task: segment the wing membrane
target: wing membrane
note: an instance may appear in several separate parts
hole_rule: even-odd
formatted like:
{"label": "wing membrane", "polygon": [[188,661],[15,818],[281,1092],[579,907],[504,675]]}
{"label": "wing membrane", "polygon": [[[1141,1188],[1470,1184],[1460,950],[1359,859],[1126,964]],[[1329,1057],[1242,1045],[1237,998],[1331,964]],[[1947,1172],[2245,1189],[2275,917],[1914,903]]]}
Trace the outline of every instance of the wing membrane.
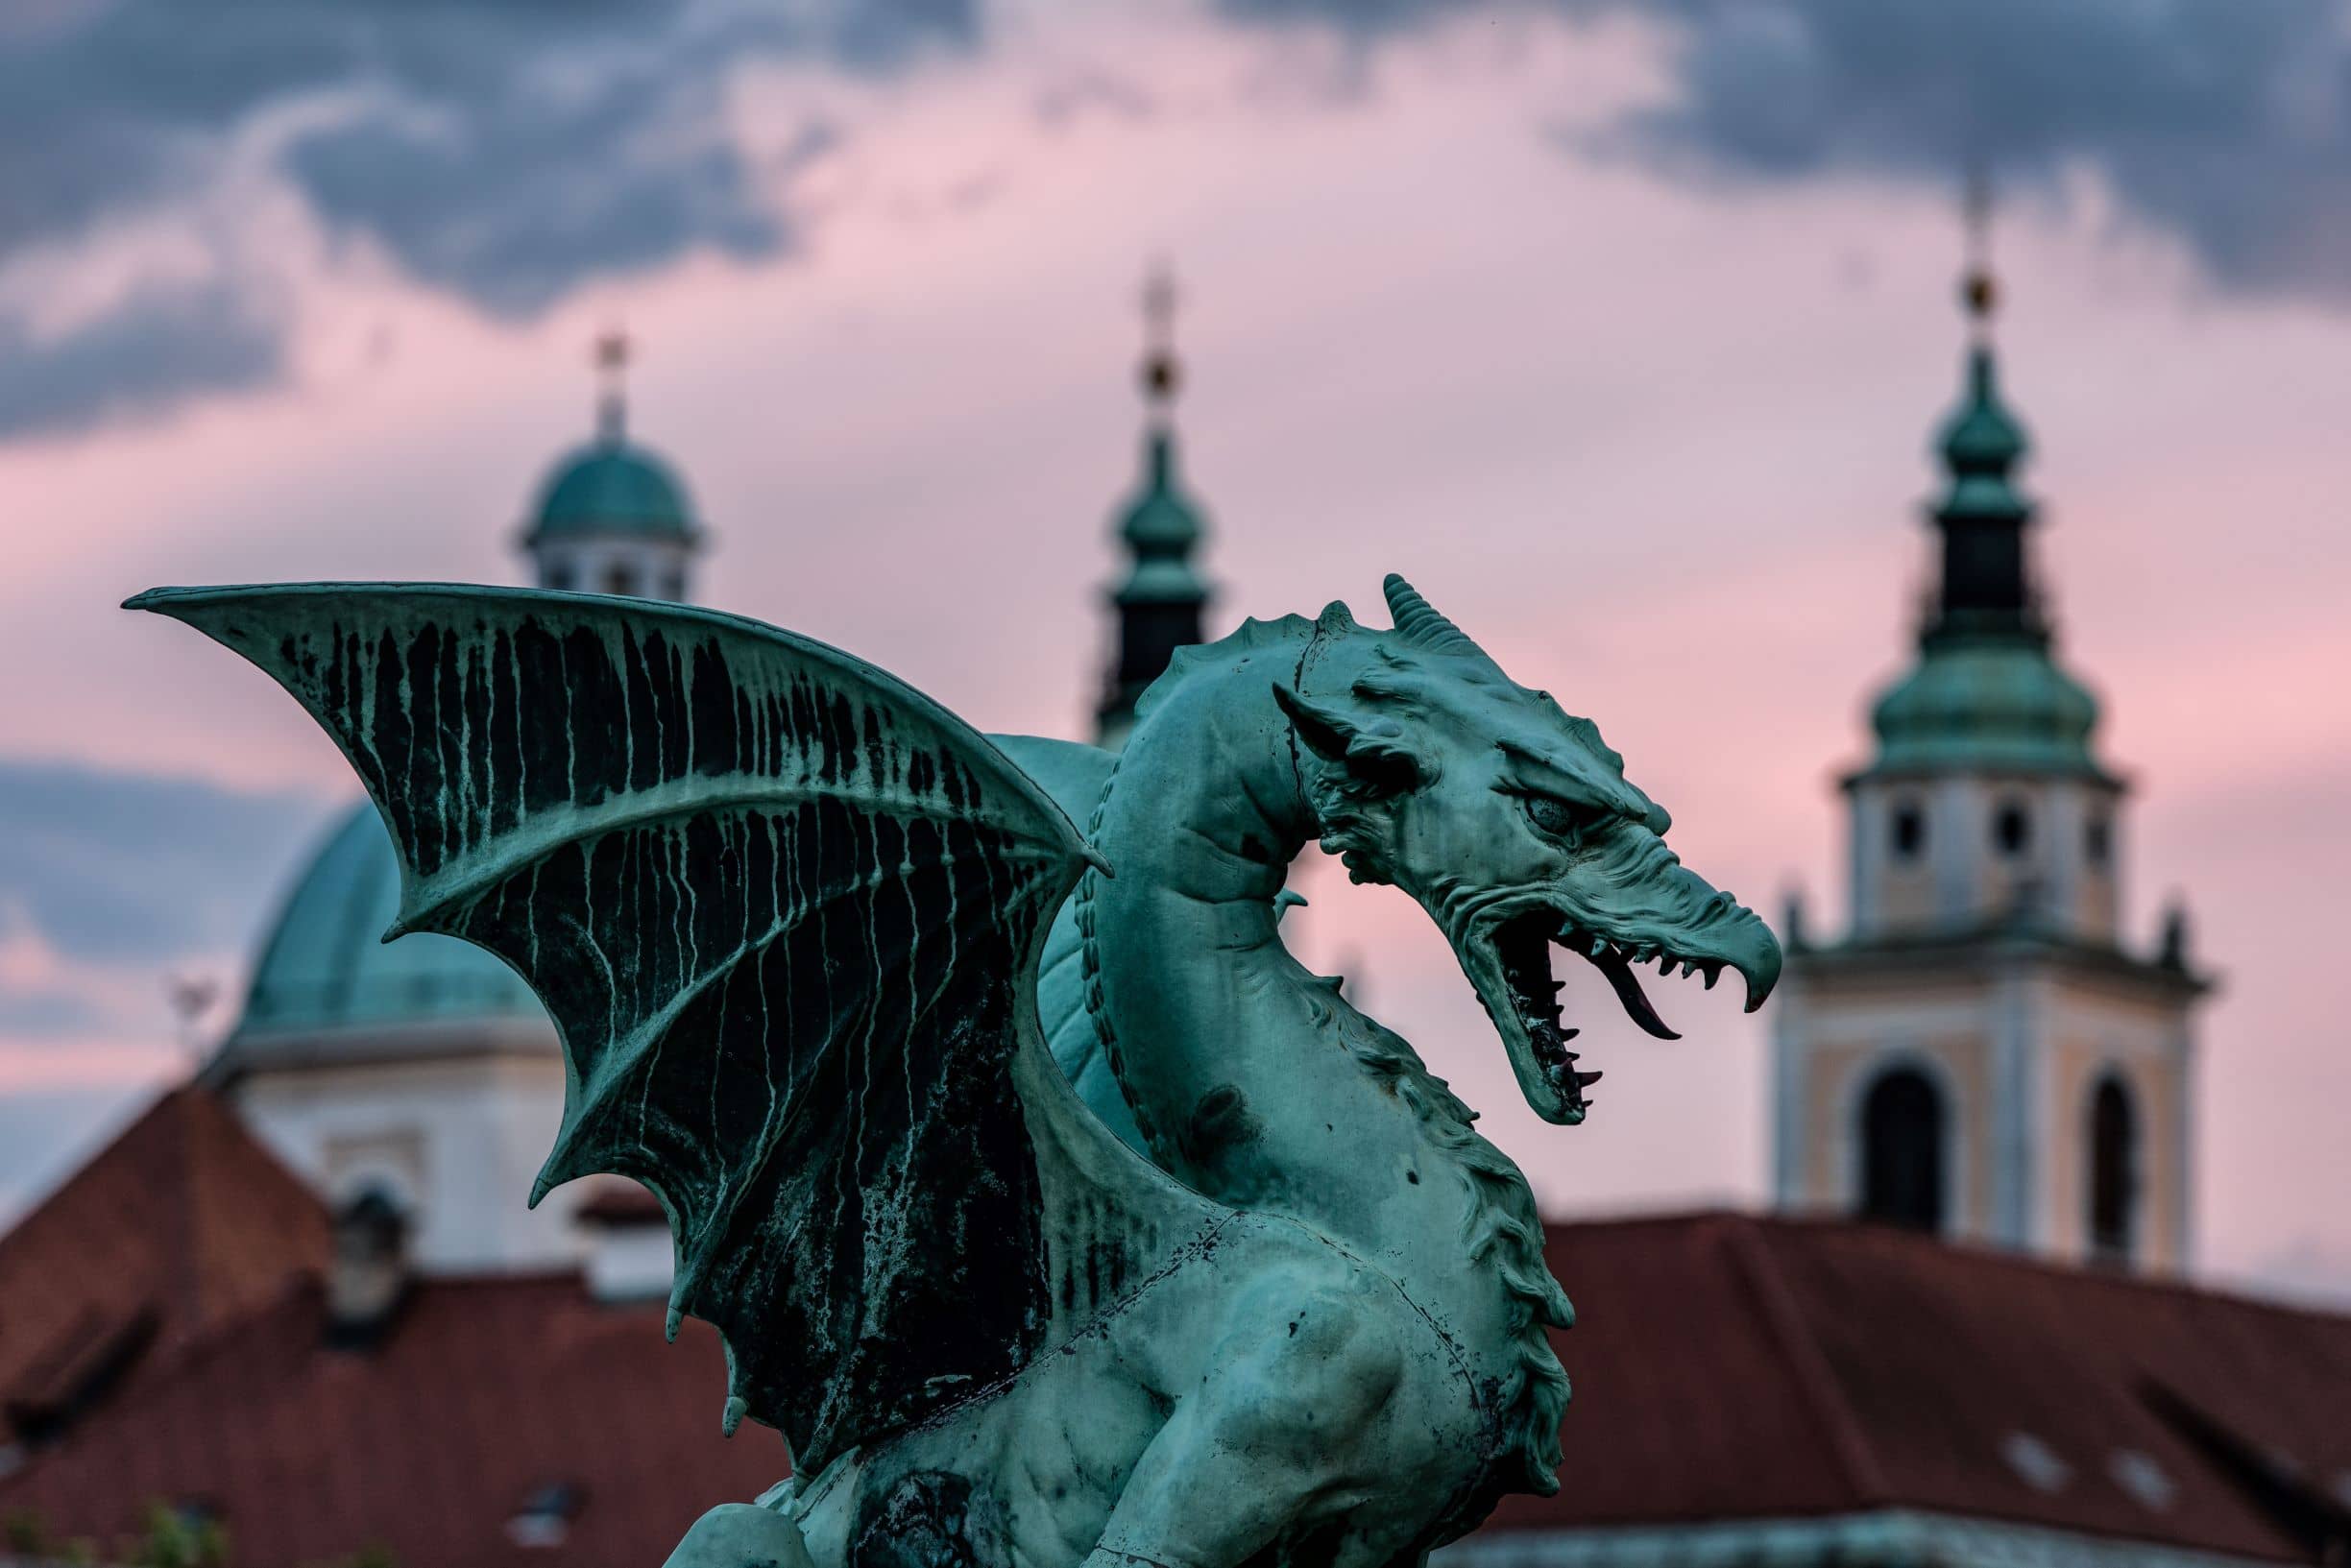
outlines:
{"label": "wing membrane", "polygon": [[1011,1061],[1035,1025],[1028,996],[1042,930],[1089,854],[1065,817],[1020,771],[959,720],[882,672],[824,645],[713,612],[588,596],[421,585],[159,590],[132,602],[194,624],[278,678],[338,741],[386,820],[402,864],[400,930],[437,930],[477,943],[514,966],[546,1004],[564,1043],[568,1074],[565,1123],[533,1195],[591,1170],[621,1171],[652,1187],[670,1215],[680,1261],[670,1307],[717,1323],[730,1347],[730,1423],[744,1411],[782,1429],[804,1469],[1025,1364],[1053,1320],[1054,1279],[1033,1133]]}

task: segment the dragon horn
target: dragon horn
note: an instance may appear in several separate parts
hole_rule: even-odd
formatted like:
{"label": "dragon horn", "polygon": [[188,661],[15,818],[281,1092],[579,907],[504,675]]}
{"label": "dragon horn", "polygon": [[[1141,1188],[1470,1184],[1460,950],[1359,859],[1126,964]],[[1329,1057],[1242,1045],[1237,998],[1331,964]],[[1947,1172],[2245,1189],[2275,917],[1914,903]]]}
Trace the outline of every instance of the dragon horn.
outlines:
{"label": "dragon horn", "polygon": [[1397,632],[1408,643],[1436,652],[1464,653],[1484,658],[1483,651],[1469,637],[1429,604],[1402,576],[1393,573],[1384,578],[1383,591]]}

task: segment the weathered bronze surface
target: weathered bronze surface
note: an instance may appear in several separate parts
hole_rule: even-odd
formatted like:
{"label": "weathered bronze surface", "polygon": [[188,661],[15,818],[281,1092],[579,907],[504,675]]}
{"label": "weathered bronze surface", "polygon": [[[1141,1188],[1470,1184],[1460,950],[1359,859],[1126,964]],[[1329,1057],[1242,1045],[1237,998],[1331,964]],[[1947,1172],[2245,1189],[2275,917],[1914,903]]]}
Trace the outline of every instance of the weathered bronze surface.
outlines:
{"label": "weathered bronze surface", "polygon": [[1554,946],[1594,962],[1641,1026],[1665,1035],[1632,970],[1736,971],[1758,1006],[1780,969],[1771,933],[1666,850],[1667,814],[1632,785],[1592,725],[1518,685],[1398,578],[1388,580],[1392,630],[1363,629],[1340,604],[1187,650],[1146,698],[1125,753],[1024,737],[985,738],[915,691],[842,652],[740,617],[640,600],[415,584],[159,590],[131,601],[205,630],[279,679],[336,738],[386,819],[402,862],[400,931],[438,930],[480,944],[517,969],[554,1016],[570,1065],[565,1123],[537,1190],[601,1170],[634,1176],[661,1196],[677,1241],[672,1309],[717,1324],[730,1350],[729,1429],[746,1413],[784,1432],[799,1473],[761,1500],[706,1516],[670,1559],[689,1568],[1277,1562],[1368,1568],[1413,1559],[1470,1528],[1509,1490],[1554,1491],[1566,1381],[1544,1332],[1569,1321],[1524,1180],[1410,1048],[1290,957],[1275,929],[1288,864],[1310,839],[1417,898],[1449,939],[1539,1115],[1581,1122],[1588,1084],[1555,1005]]}

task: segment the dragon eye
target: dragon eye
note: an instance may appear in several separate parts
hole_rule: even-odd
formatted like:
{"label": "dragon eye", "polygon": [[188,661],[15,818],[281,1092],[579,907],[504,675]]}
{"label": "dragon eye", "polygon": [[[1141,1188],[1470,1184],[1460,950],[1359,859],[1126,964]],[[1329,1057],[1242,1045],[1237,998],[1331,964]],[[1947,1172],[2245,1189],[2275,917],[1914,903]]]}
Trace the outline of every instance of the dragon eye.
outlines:
{"label": "dragon eye", "polygon": [[1538,830],[1552,836],[1569,839],[1575,837],[1580,825],[1580,814],[1570,806],[1555,798],[1530,793],[1522,797],[1528,818]]}

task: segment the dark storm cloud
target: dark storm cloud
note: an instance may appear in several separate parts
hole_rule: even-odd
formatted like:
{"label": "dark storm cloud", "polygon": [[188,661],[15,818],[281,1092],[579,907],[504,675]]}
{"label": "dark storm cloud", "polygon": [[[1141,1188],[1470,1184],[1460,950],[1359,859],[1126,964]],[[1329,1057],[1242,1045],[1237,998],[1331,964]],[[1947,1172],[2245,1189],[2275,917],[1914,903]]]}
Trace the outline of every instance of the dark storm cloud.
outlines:
{"label": "dark storm cloud", "polygon": [[[69,961],[157,964],[159,983],[163,967],[180,956],[234,952],[252,940],[269,903],[294,870],[296,857],[326,818],[329,804],[300,794],[238,792],[198,781],[59,763],[0,759],[0,935],[14,922],[26,922]],[[55,996],[28,991],[14,996],[14,1006],[64,1027]]]}
{"label": "dark storm cloud", "polygon": [[[723,121],[730,71],[751,58],[809,59],[853,72],[889,71],[929,49],[968,47],[978,40],[977,0],[812,0],[757,5],[742,0],[33,0],[0,15],[0,261],[36,245],[75,242],[109,218],[166,207],[209,178],[240,135],[265,134],[281,170],[337,235],[377,244],[415,276],[503,315],[534,312],[587,279],[647,268],[695,247],[753,257],[788,248],[792,227],[759,192],[761,165],[806,153],[825,129],[812,123],[783,149],[744,148]],[[200,388],[241,386],[277,369],[276,349],[256,357],[252,310],[230,313],[208,343],[188,320],[154,364],[124,363],[103,396],[78,374],[106,354],[114,330],[103,324],[62,361],[12,359],[0,339],[0,433],[66,425]],[[157,302],[133,299],[124,311],[154,313]]]}
{"label": "dark storm cloud", "polygon": [[188,393],[237,389],[267,382],[282,365],[281,334],[230,288],[220,283],[190,288],[142,290],[83,326],[56,336],[37,338],[5,313],[0,313],[0,435],[76,429],[110,412],[135,412],[162,406]]}
{"label": "dark storm cloud", "polygon": [[[2351,302],[2351,15],[2334,0],[1522,0],[1515,6],[1582,17],[1645,13],[1671,28],[1673,92],[1667,104],[1639,110],[1580,146],[1640,157],[1678,173],[1786,181],[1853,174],[1913,179],[1954,189],[1963,165],[1979,158],[2004,187],[2051,184],[2074,165],[2102,173],[2130,216],[2183,239],[2215,279],[2229,287]],[[1461,14],[1500,10],[1509,0],[1219,0],[1225,14],[1252,22],[1326,25],[1366,42]]]}

